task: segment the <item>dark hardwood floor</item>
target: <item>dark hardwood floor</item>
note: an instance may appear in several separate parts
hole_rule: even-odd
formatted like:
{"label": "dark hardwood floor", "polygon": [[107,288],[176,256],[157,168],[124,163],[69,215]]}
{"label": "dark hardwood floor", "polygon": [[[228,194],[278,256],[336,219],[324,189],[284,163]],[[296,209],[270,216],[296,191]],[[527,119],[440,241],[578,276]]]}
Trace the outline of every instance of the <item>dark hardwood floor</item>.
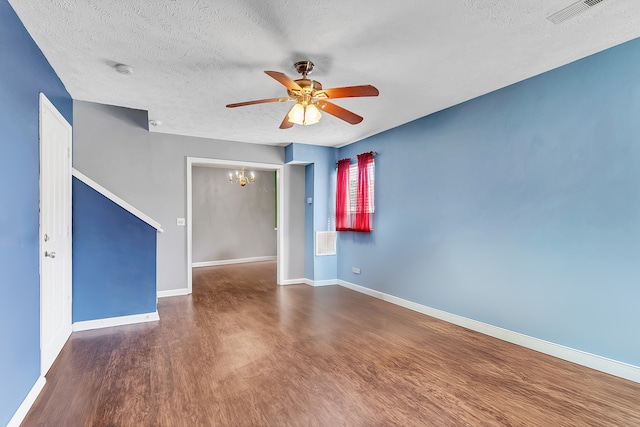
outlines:
{"label": "dark hardwood floor", "polygon": [[640,385],[509,344],[369,297],[338,286],[314,288],[305,285],[275,286],[275,263],[259,263],[195,269],[192,296],[159,299],[160,322],[73,333],[47,376],[47,383],[22,425],[27,426],[510,426],[640,426]]}

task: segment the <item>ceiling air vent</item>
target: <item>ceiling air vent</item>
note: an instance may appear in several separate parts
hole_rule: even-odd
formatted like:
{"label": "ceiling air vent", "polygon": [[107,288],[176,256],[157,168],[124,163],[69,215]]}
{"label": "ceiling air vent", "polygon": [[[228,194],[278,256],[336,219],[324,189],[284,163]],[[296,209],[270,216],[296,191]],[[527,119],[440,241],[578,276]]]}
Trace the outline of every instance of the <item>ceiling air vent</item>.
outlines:
{"label": "ceiling air vent", "polygon": [[581,0],[549,16],[547,19],[556,24],[559,24],[575,16],[600,3],[605,0]]}

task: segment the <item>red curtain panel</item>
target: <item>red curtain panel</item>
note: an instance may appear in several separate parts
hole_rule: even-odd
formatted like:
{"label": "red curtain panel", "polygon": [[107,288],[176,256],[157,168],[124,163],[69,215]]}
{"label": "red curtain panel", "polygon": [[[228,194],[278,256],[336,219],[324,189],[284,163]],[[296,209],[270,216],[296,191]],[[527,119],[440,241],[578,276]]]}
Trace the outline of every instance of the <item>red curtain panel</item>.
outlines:
{"label": "red curtain panel", "polygon": [[336,188],[336,231],[345,231],[350,230],[348,214],[349,196],[349,171],[351,158],[339,160],[338,162]]}
{"label": "red curtain panel", "polygon": [[353,227],[353,231],[371,232],[370,221],[370,217],[369,182],[369,168],[373,161],[373,153],[364,153],[358,155],[358,172],[357,179],[356,200],[355,219]]}

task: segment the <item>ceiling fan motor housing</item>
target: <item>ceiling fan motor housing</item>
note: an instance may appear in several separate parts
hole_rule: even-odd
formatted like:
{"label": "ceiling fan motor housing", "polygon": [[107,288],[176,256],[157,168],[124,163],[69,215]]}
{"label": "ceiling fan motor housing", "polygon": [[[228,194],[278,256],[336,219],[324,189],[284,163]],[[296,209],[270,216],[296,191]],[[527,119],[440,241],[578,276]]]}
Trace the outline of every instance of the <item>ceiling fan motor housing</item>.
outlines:
{"label": "ceiling fan motor housing", "polygon": [[302,79],[295,80],[295,83],[302,89],[301,91],[295,90],[288,90],[288,94],[292,97],[297,97],[306,94],[312,94],[316,91],[322,90],[322,86],[320,82],[304,78]]}
{"label": "ceiling fan motor housing", "polygon": [[314,63],[308,60],[306,61],[299,61],[294,64],[295,70],[303,76],[303,79],[307,77],[305,76],[311,73],[314,67]]}

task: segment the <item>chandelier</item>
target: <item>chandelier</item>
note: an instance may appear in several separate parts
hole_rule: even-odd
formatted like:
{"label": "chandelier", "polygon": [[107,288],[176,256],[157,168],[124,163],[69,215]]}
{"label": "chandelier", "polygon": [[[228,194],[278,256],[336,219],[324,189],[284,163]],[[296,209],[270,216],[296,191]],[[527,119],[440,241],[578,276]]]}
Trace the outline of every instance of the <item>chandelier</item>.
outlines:
{"label": "chandelier", "polygon": [[233,174],[229,172],[229,180],[231,184],[238,183],[243,187],[247,185],[248,184],[253,184],[255,181],[255,177],[254,172],[251,172],[251,173],[250,177],[246,176],[245,175],[245,168],[243,167],[240,172],[236,171],[235,174],[235,181]]}

